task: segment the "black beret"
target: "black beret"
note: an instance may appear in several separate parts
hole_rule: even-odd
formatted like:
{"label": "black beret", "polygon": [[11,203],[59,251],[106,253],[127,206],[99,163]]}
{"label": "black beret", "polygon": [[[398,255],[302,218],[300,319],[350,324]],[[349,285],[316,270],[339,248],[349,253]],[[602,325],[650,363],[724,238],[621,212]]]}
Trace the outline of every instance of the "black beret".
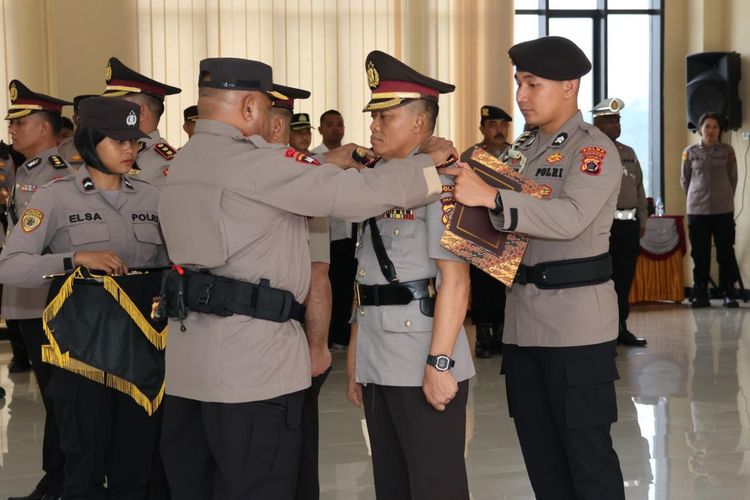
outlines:
{"label": "black beret", "polygon": [[239,58],[223,57],[225,58],[211,58],[203,59],[200,63],[199,87],[208,87],[229,90],[266,92],[273,99],[286,99],[285,95],[274,90],[272,68],[268,65],[258,61]]}
{"label": "black beret", "polygon": [[193,105],[184,109],[183,113],[184,121],[186,122],[191,121],[195,121],[199,119],[199,115],[197,105]]}
{"label": "black beret", "polygon": [[272,104],[272,107],[282,108],[290,110],[293,110],[294,106],[294,99],[304,99],[309,98],[311,94],[309,91],[277,84],[273,84],[274,91],[287,97],[286,99],[275,99]]}
{"label": "black beret", "polygon": [[455,86],[423,75],[392,56],[376,49],[367,56],[365,64],[368,84],[372,92],[372,98],[362,112],[366,112],[385,109],[397,106],[410,99],[425,99],[437,102],[439,94],[454,92]]}
{"label": "black beret", "polygon": [[181,88],[170,86],[147,77],[135,71],[128,67],[115,57],[110,58],[105,72],[106,86],[103,96],[112,97],[117,97],[135,93],[143,93],[163,101],[166,95],[171,95],[181,93]]}
{"label": "black beret", "polygon": [[60,115],[62,112],[62,106],[73,104],[72,103],[43,94],[37,93],[32,91],[18,80],[12,80],[9,85],[9,95],[11,104],[8,109],[8,113],[5,119],[9,120],[23,117],[38,111],[45,111]]}
{"label": "black beret", "polygon": [[502,109],[498,107],[489,105],[483,105],[480,110],[480,124],[484,124],[485,120],[504,120],[509,122],[512,121],[512,117],[506,112]]}
{"label": "black beret", "polygon": [[312,128],[310,120],[309,114],[305,113],[297,113],[299,114],[294,114],[290,124],[290,128],[295,131]]}
{"label": "black beret", "polygon": [[517,70],[531,73],[542,78],[559,81],[577,79],[589,72],[592,66],[588,58],[576,44],[567,38],[556,36],[548,36],[513,45],[508,51],[510,57]]}
{"label": "black beret", "polygon": [[91,97],[80,102],[78,114],[78,119],[80,126],[90,127],[99,131],[106,136],[116,140],[133,140],[148,138],[148,135],[142,132],[139,127],[139,115],[140,111],[138,105],[121,99],[114,99],[103,97]]}

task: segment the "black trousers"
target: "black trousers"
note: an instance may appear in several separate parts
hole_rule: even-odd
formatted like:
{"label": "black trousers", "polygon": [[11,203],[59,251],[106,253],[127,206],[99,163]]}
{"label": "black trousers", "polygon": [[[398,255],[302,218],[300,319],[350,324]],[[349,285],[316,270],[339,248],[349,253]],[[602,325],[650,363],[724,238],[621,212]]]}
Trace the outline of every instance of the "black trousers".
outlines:
{"label": "black trousers", "polygon": [[304,391],[304,403],[302,409],[302,444],[295,500],[318,500],[320,496],[319,475],[319,423],[318,398],[322,387],[332,369],[330,366],[323,374],[312,378],[312,386]]}
{"label": "black trousers", "polygon": [[43,330],[41,317],[36,319],[10,320],[21,333],[40,391],[45,409],[45,421],[42,454],[42,467],[45,472],[37,487],[42,490],[53,495],[62,493],[63,484],[65,456],[60,446],[60,434],[56,420],[54,400],[47,393],[47,388],[53,375],[53,371],[58,370],[51,365],[42,362],[41,355],[42,344],[49,344]]}
{"label": "black trousers", "polygon": [[329,276],[332,292],[332,303],[331,320],[329,330],[329,343],[335,343],[348,346],[350,337],[350,328],[349,320],[351,316],[353,297],[353,286],[357,264],[355,257],[355,251],[356,239],[348,238],[330,242],[330,259]]}
{"label": "black trousers", "polygon": [[614,220],[611,230],[609,252],[612,258],[613,272],[613,279],[618,301],[619,320],[621,328],[626,326],[626,322],[630,311],[628,297],[636,269],[637,260],[640,253],[640,223],[636,220],[632,221]]}
{"label": "black trousers", "polygon": [[473,324],[490,323],[495,326],[503,325],[505,316],[506,290],[505,285],[475,266],[470,266],[471,294],[471,316]]}
{"label": "black trousers", "polygon": [[162,455],[172,497],[181,500],[294,500],[302,440],[301,419],[304,391],[294,393],[263,401],[243,403],[214,403],[197,401],[168,395],[165,401],[162,437]]}
{"label": "black trousers", "polygon": [[712,237],[716,248],[717,259],[719,266],[719,287],[726,290],[731,287],[737,280],[737,275],[734,257],[735,225],[732,213],[712,215],[688,215],[688,232],[691,245],[691,256],[694,262],[693,275],[694,283],[708,283],[710,276],[711,243]]}
{"label": "black trousers", "polygon": [[55,399],[55,411],[61,438],[61,446],[66,457],[63,499],[107,500],[111,499],[144,500],[148,492],[153,446],[156,436],[156,419],[150,416],[127,395],[77,375],[61,370],[56,370],[51,389]]}
{"label": "black trousers", "polygon": [[371,448],[376,496],[380,500],[469,500],[468,485],[464,455],[465,447],[466,407],[468,395],[468,381],[459,382],[458,394],[442,413],[427,403],[421,387],[399,387],[370,384],[363,387],[364,406]]}
{"label": "black trousers", "polygon": [[18,364],[28,366],[30,363],[30,359],[23,337],[20,326],[20,320],[6,320],[7,331],[12,351],[12,361]]}
{"label": "black trousers", "polygon": [[537,499],[544,500],[625,500],[623,480],[618,457],[612,446],[610,427],[617,417],[614,381],[618,376],[615,364],[616,341],[588,346],[559,348],[504,346],[503,368],[506,375],[506,384],[509,409],[515,424],[528,474]]}

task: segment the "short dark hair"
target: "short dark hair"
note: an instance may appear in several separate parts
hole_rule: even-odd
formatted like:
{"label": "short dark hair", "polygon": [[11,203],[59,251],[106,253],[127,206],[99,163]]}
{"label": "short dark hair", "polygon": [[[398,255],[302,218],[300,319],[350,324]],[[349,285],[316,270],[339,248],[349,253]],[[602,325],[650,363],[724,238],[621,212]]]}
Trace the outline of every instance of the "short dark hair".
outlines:
{"label": "short dark hair", "polygon": [[44,110],[42,110],[37,112],[43,119],[49,123],[52,129],[53,134],[55,137],[59,136],[62,128],[61,115]]}
{"label": "short dark hair", "polygon": [[63,116],[62,116],[60,120],[61,122],[61,129],[65,129],[74,130],[74,125],[71,119],[67,117]]}
{"label": "short dark hair", "polygon": [[439,113],[439,106],[437,102],[432,100],[426,99],[417,99],[411,102],[416,103],[420,103],[417,105],[421,106],[421,111],[425,113],[427,117],[427,124],[431,131],[434,132],[437,118]]}
{"label": "short dark hair", "polygon": [[96,147],[106,136],[99,130],[95,128],[86,126],[79,126],[74,135],[74,143],[77,150],[86,164],[105,173],[111,173],[102,162],[97,153]]}
{"label": "short dark hair", "polygon": [[149,108],[152,113],[159,120],[163,114],[165,107],[163,101],[144,93],[131,93],[126,96],[133,96],[138,104],[142,104]]}
{"label": "short dark hair", "polygon": [[702,126],[707,119],[714,119],[717,123],[720,129],[720,133],[724,133],[724,122],[723,117],[721,114],[713,112],[707,112],[702,114],[699,118],[698,123],[698,128],[702,127]]}
{"label": "short dark hair", "polygon": [[341,116],[343,117],[341,113],[335,109],[331,109],[326,111],[320,116],[320,125],[322,126],[324,120],[326,116],[332,115]]}

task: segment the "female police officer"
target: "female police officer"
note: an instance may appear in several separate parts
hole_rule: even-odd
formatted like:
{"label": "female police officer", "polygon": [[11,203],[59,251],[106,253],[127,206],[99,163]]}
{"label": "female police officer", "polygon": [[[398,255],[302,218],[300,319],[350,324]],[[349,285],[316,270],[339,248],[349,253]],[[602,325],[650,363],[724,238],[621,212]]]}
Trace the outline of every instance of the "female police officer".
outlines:
{"label": "female police officer", "polygon": [[[49,183],[38,190],[21,216],[19,224],[0,255],[0,282],[26,286],[38,286],[44,283],[43,275],[59,273],[81,266],[111,274],[126,274],[129,267],[147,267],[167,263],[156,215],[158,195],[157,190],[145,182],[125,176],[132,168],[137,151],[136,140],[145,136],[138,128],[138,106],[122,100],[97,97],[83,100],[79,112],[80,126],[75,135],[75,144],[86,164],[75,174]],[[126,395],[67,371],[57,369],[48,388],[54,401],[65,459],[64,498],[145,498],[151,464],[151,456],[156,436],[156,421]]]}

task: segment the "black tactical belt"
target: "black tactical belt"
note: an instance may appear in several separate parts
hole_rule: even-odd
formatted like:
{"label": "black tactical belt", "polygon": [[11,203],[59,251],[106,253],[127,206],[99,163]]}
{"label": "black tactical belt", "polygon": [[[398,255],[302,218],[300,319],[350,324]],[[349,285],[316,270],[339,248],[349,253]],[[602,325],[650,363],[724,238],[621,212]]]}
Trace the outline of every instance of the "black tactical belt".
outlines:
{"label": "black tactical belt", "polygon": [[162,288],[162,296],[167,316],[183,320],[187,315],[187,310],[227,317],[239,314],[276,322],[285,322],[291,320],[304,322],[306,307],[296,301],[291,291],[271,287],[269,280],[263,279],[257,284],[212,275],[206,272],[198,272],[174,266],[173,270],[165,272]]}
{"label": "black tactical belt", "polygon": [[595,285],[607,282],[613,275],[611,256],[607,253],[593,257],[539,263],[534,266],[520,265],[514,282],[521,285],[534,284],[541,289],[560,289]]}
{"label": "black tactical belt", "polygon": [[383,285],[362,285],[356,282],[354,284],[355,301],[358,306],[372,306],[405,305],[419,299],[421,312],[431,318],[434,314],[434,305],[436,293],[434,278],[398,283]]}

